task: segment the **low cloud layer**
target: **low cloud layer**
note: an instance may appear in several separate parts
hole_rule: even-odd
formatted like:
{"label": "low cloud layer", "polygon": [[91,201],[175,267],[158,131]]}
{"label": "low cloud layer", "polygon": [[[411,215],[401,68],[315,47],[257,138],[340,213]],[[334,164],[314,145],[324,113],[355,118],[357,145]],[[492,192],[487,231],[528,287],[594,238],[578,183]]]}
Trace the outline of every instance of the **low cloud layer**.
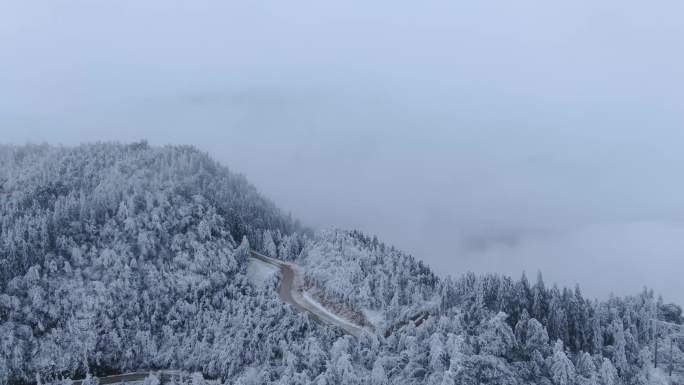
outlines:
{"label": "low cloud layer", "polygon": [[361,228],[424,259],[442,274],[459,274],[466,270],[535,275],[540,269],[549,283],[581,284],[586,293],[596,296],[636,293],[646,284],[674,301],[684,303],[684,284],[677,276],[684,268],[684,184],[681,173],[684,162],[684,56],[676,48],[684,31],[680,18],[683,3],[669,0],[655,5],[629,1],[579,2],[563,5],[537,1],[454,4],[431,1],[424,4],[348,2],[338,4],[255,2],[241,5],[218,2],[119,1],[105,2],[58,0],[38,3],[17,2],[0,5],[0,132],[1,142],[23,143],[27,141],[72,144],[84,141],[149,139],[153,144],[188,143],[201,147],[228,166],[246,174],[266,195],[310,225]]}

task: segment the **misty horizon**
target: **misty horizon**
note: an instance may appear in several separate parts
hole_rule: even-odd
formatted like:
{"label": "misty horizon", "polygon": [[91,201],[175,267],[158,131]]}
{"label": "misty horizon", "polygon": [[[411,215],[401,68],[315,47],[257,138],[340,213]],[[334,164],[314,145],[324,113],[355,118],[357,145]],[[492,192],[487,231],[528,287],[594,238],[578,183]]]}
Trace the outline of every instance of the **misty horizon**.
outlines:
{"label": "misty horizon", "polygon": [[419,8],[402,3],[369,5],[323,5],[304,2],[235,5],[204,1],[192,3],[56,1],[41,7],[28,4],[0,4],[0,43],[5,49],[0,65],[0,143],[45,142],[72,146],[83,142],[148,140],[152,145],[194,144],[230,169],[241,173],[274,203],[310,227],[360,229],[425,261],[439,274],[457,276],[466,271],[493,272],[519,277],[524,270],[531,280],[541,270],[548,285],[579,286],[591,297],[637,294],[645,285],[669,301],[684,303],[684,285],[679,278],[684,262],[684,184],[680,179],[684,139],[684,56],[676,48],[684,31],[679,18],[684,5],[670,0],[662,5],[671,11],[630,2],[581,2],[558,6],[538,2],[456,5],[432,1]]}

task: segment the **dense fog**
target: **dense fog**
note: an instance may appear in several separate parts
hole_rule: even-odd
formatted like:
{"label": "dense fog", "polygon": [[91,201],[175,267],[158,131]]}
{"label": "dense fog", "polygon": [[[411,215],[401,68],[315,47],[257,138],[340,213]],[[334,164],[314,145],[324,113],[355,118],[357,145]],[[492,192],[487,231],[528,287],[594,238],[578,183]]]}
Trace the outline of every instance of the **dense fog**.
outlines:
{"label": "dense fog", "polygon": [[567,4],[532,1],[456,4],[449,2],[294,2],[116,1],[38,1],[0,3],[0,143],[46,142],[66,145],[104,140],[131,141],[146,137],[151,144],[194,144],[233,170],[246,174],[262,193],[309,226],[364,230],[426,261],[437,273],[459,275],[466,270],[533,276],[541,269],[548,284],[581,285],[586,295],[606,298],[610,292],[635,295],[645,284],[672,301],[684,302],[681,273],[684,248],[684,185],[681,174],[684,157],[684,58],[681,48],[683,2],[672,1],[649,4],[632,1],[578,1]]}

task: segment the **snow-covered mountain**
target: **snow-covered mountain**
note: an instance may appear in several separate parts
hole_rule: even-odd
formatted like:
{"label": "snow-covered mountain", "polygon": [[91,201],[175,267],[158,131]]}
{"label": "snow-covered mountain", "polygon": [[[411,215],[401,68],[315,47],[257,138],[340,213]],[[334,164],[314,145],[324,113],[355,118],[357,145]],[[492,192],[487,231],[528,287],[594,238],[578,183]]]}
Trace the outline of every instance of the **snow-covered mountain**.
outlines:
{"label": "snow-covered mountain", "polygon": [[[203,377],[227,384],[642,384],[660,382],[669,362],[681,358],[681,346],[668,340],[682,322],[680,307],[662,302],[649,289],[631,297],[614,297],[602,302],[585,298],[579,288],[547,288],[539,274],[535,282],[492,274],[480,276],[469,273],[443,280],[417,259],[358,231],[328,230],[311,233],[258,194],[248,182],[192,147],[151,147],[145,144],[97,144],[68,148],[44,146],[0,146],[0,385],[42,382],[147,369],[166,369],[202,373]],[[249,259],[250,249],[296,264],[305,278],[301,289],[313,300],[366,330],[356,338],[284,303],[277,294],[280,277],[275,270],[256,272]],[[653,368],[658,345],[659,369]]]}

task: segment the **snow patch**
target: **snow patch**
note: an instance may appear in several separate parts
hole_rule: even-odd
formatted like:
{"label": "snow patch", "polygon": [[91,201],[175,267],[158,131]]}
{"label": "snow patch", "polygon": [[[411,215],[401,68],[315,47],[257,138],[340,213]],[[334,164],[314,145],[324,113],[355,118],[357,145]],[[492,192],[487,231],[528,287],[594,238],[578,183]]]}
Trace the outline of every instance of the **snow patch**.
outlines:
{"label": "snow patch", "polygon": [[316,313],[325,315],[326,318],[330,319],[340,326],[347,330],[362,330],[362,328],[350,321],[330,311],[316,300],[306,291],[302,291],[302,296],[305,301],[309,303],[310,306],[315,307],[312,310]]}
{"label": "snow patch", "polygon": [[254,283],[260,285],[264,285],[279,269],[275,266],[253,258],[250,258],[247,268],[247,277]]}
{"label": "snow patch", "polygon": [[374,310],[367,308],[365,308],[361,310],[364,314],[367,320],[375,327],[382,324],[385,320],[384,312],[383,312],[379,310]]}
{"label": "snow patch", "polygon": [[648,382],[651,385],[668,385],[672,383],[681,383],[681,378],[676,374],[671,378],[661,367],[657,368],[652,368],[654,367],[649,366],[647,370]]}

